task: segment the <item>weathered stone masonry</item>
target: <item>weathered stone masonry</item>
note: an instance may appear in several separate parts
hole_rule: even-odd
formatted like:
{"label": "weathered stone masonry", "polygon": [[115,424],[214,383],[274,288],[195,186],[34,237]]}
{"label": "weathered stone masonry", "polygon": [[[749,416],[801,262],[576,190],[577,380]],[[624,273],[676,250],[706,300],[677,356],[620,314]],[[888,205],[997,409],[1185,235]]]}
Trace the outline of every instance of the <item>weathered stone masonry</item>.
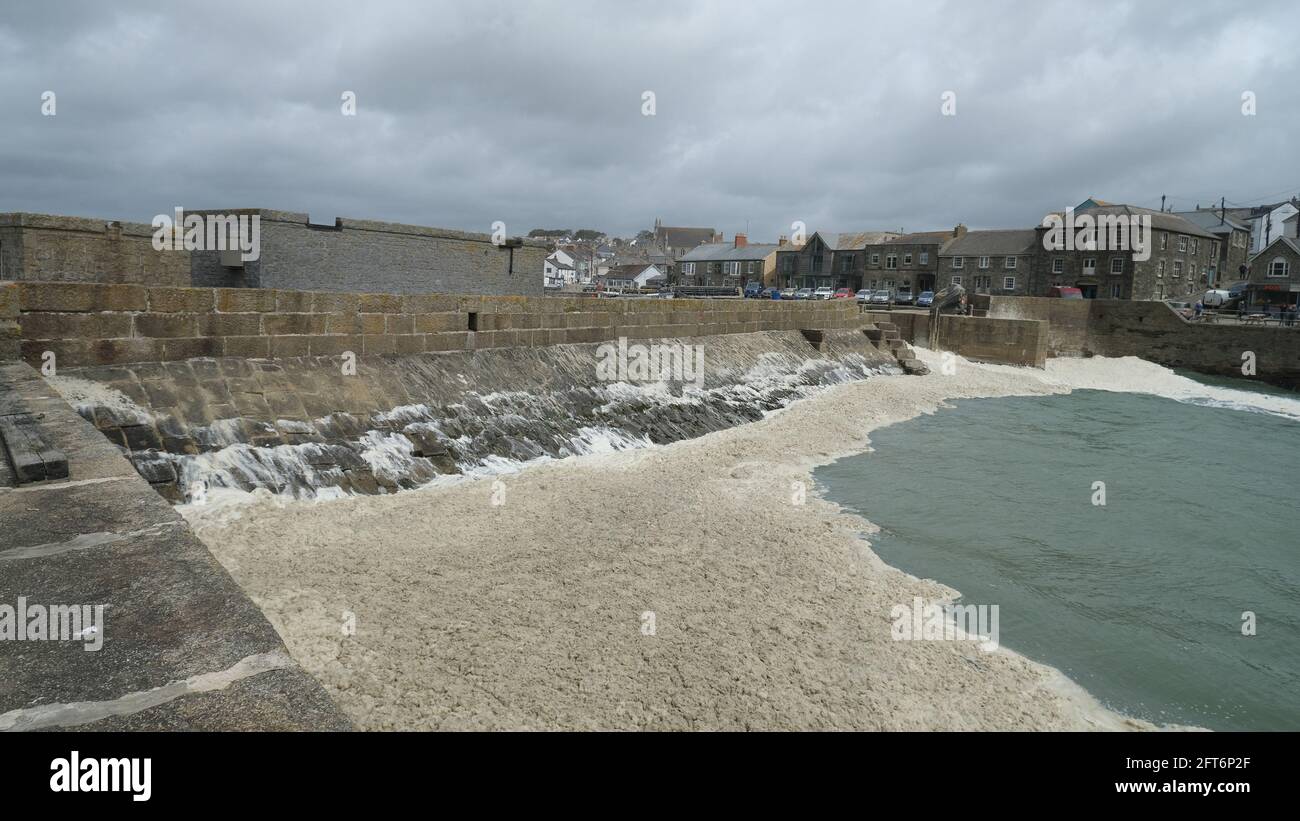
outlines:
{"label": "weathered stone masonry", "polygon": [[193,286],[289,289],[346,292],[509,294],[542,295],[546,244],[528,239],[512,251],[494,244],[490,235],[419,226],[340,218],[324,225],[311,223],[307,214],[264,209],[190,210],[186,213],[258,216],[260,258],[224,266],[221,251],[154,250],[153,229],[149,224],[23,213],[0,214],[0,281],[116,283],[182,287]]}
{"label": "weathered stone masonry", "polygon": [[282,358],[304,356],[381,355],[598,342],[625,337],[633,339],[685,337],[809,328],[836,330],[861,328],[866,323],[850,301],[810,302],[687,300],[598,300],[579,298],[486,296],[442,294],[355,294],[261,289],[167,288],[126,285],[0,282],[0,338],[9,353],[39,367],[45,352],[53,352],[59,365],[69,367],[180,360],[197,357]]}
{"label": "weathered stone masonry", "polygon": [[242,287],[345,292],[511,294],[542,295],[544,261],[548,251],[545,243],[531,239],[513,250],[513,273],[509,272],[511,252],[492,243],[490,235],[386,222],[338,218],[328,225],[311,224],[308,214],[262,209],[192,212],[259,215],[261,256],[240,269],[221,266],[219,252],[192,252],[193,286]]}

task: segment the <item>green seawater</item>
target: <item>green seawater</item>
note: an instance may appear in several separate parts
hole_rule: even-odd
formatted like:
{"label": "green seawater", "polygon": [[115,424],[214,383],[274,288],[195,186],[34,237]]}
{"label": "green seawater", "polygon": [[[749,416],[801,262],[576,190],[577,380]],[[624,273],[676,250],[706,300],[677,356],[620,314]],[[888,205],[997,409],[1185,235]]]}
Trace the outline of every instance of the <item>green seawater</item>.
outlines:
{"label": "green seawater", "polygon": [[[1001,644],[1062,671],[1115,711],[1157,722],[1193,725],[1219,730],[1300,730],[1300,426],[1300,403],[1253,393],[1210,389],[1212,400],[1182,401],[1146,394],[1083,390],[1065,395],[970,400],[872,433],[872,453],[850,456],[818,470],[814,476],[827,498],[858,512],[881,527],[871,546],[884,561],[920,577],[936,579],[962,592],[961,604],[999,605]],[[1095,504],[1095,482],[1105,482],[1105,505]],[[1254,400],[1271,409],[1283,407],[1284,414],[1259,412]],[[1255,635],[1242,635],[1252,613]]]}

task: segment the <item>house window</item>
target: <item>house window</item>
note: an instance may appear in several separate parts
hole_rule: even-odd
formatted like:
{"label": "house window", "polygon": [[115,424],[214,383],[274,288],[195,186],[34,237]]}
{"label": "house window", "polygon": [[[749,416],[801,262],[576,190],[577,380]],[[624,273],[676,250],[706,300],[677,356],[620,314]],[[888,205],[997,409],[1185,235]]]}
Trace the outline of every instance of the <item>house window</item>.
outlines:
{"label": "house window", "polygon": [[1187,243],[1188,237],[1180,235],[1178,239],[1178,251],[1181,253],[1185,253],[1187,250]]}
{"label": "house window", "polygon": [[886,279],[884,282],[884,287],[888,289],[893,289],[895,285],[895,280],[891,279]]}
{"label": "house window", "polygon": [[950,278],[953,285],[961,285],[963,281],[963,277],[959,275],[955,275]]}
{"label": "house window", "polygon": [[1183,262],[1180,260],[1173,261],[1172,278],[1182,278]]}
{"label": "house window", "polygon": [[820,253],[812,257],[812,273],[819,273],[822,271],[823,261],[823,257]]}
{"label": "house window", "polygon": [[754,273],[755,267],[755,262],[749,261],[746,265],[746,272],[751,275]]}
{"label": "house window", "polygon": [[964,257],[958,257],[952,258],[952,269],[962,269],[964,266]]}
{"label": "house window", "polygon": [[1157,268],[1157,278],[1163,278],[1164,276],[1166,265],[1166,261],[1162,259],[1158,261]]}
{"label": "house window", "polygon": [[919,265],[925,266],[929,264],[929,256],[928,252],[920,252],[919,257]]}
{"label": "house window", "polygon": [[990,266],[990,258],[986,256],[979,257],[978,265],[979,269],[988,269]]}
{"label": "house window", "polygon": [[1168,234],[1165,232],[1161,232],[1160,237],[1160,250],[1166,250],[1167,248]]}
{"label": "house window", "polygon": [[1198,250],[1198,240],[1194,238],[1191,241],[1191,253],[1196,254]]}
{"label": "house window", "polygon": [[978,292],[981,289],[987,289],[991,288],[991,277],[986,275],[987,276],[975,276],[975,287]]}
{"label": "house window", "polygon": [[851,272],[855,260],[854,255],[848,255],[841,258],[841,272],[846,273]]}
{"label": "house window", "polygon": [[886,257],[886,269],[893,270],[898,268],[898,259],[897,255],[891,254]]}
{"label": "house window", "polygon": [[1004,268],[1008,270],[1012,270],[1016,269],[1017,265],[1017,258],[1013,256],[1009,256],[1005,258]]}
{"label": "house window", "polygon": [[1285,277],[1289,276],[1289,261],[1284,258],[1278,257],[1270,262],[1267,275],[1270,277]]}
{"label": "house window", "polygon": [[1003,278],[1003,290],[1015,290],[1016,285],[1016,281],[1015,277],[1009,276]]}
{"label": "house window", "polygon": [[1054,257],[1052,263],[1052,272],[1055,274],[1060,274],[1064,272],[1065,266],[1065,259],[1062,257]]}
{"label": "house window", "polygon": [[872,266],[878,266],[880,262],[880,253],[872,253],[870,260]]}
{"label": "house window", "polygon": [[1083,262],[1083,276],[1090,276],[1095,275],[1097,262],[1096,258],[1085,258]]}
{"label": "house window", "polygon": [[1122,285],[1119,283],[1113,283],[1111,286],[1111,298],[1116,299],[1122,298]]}
{"label": "house window", "polygon": [[1211,250],[1210,254],[1211,258],[1218,258],[1219,254],[1219,240],[1215,240],[1211,242]]}
{"label": "house window", "polygon": [[795,266],[796,260],[794,256],[786,256],[783,261],[784,273],[791,274],[795,272]]}
{"label": "house window", "polygon": [[695,263],[692,262],[688,263],[682,263],[682,273],[685,275],[695,275]]}
{"label": "house window", "polygon": [[913,257],[912,253],[908,252],[904,254],[904,260],[903,258],[904,265],[908,266],[912,266]]}
{"label": "house window", "polygon": [[1120,274],[1124,273],[1124,259],[1121,257],[1116,257],[1111,259],[1111,274]]}

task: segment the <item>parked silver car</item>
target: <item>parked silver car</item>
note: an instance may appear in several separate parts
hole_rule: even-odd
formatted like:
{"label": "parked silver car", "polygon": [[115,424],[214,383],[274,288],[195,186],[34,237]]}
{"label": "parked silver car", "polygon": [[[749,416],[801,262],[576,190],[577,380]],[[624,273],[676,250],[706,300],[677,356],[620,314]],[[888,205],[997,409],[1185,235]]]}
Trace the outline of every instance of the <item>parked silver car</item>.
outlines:
{"label": "parked silver car", "polygon": [[812,288],[802,288],[795,292],[795,299],[799,300],[812,299],[814,292]]}
{"label": "parked silver car", "polygon": [[884,289],[874,291],[871,297],[870,304],[882,304],[887,305],[891,303],[892,299],[892,291]]}

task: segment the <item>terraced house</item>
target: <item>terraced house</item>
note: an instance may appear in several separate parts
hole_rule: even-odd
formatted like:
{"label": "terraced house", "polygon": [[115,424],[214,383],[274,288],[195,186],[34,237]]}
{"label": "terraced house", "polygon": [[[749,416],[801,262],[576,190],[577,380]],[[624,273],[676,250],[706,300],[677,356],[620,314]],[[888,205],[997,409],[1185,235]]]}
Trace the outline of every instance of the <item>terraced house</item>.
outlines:
{"label": "terraced house", "polygon": [[1177,214],[1125,205],[1107,204],[1103,206],[1077,208],[1075,214],[1089,214],[1095,221],[1101,218],[1149,218],[1151,227],[1149,259],[1140,260],[1132,249],[1099,249],[1101,232],[1097,233],[1093,248],[1049,248],[1048,229],[1041,226],[1035,230],[1033,281],[1028,293],[1043,296],[1051,286],[1078,286],[1086,298],[1156,300],[1185,296],[1204,290],[1211,280],[1211,270],[1220,263],[1222,239]]}
{"label": "terraced house", "polygon": [[964,231],[964,225],[949,231],[919,232],[889,235],[883,241],[869,245],[866,251],[867,262],[862,287],[873,289],[910,289],[915,293],[935,290],[939,265],[939,254],[945,243],[958,236],[959,231]]}
{"label": "terraced house", "polygon": [[940,249],[937,279],[939,290],[959,283],[969,292],[986,294],[1025,295],[1037,292],[1031,290],[1031,273],[1040,248],[1038,235],[1035,229],[968,230],[963,224],[954,229],[955,236]]}
{"label": "terraced house", "polygon": [[732,243],[718,242],[696,246],[677,260],[677,284],[684,285],[741,287],[752,281],[770,282],[774,275],[779,244],[749,243],[745,234],[736,234]]}
{"label": "terraced house", "polygon": [[842,233],[817,231],[802,247],[789,246],[782,249],[777,256],[777,284],[784,288],[848,288],[855,291],[863,287],[869,248],[898,235],[890,232],[858,232]]}

